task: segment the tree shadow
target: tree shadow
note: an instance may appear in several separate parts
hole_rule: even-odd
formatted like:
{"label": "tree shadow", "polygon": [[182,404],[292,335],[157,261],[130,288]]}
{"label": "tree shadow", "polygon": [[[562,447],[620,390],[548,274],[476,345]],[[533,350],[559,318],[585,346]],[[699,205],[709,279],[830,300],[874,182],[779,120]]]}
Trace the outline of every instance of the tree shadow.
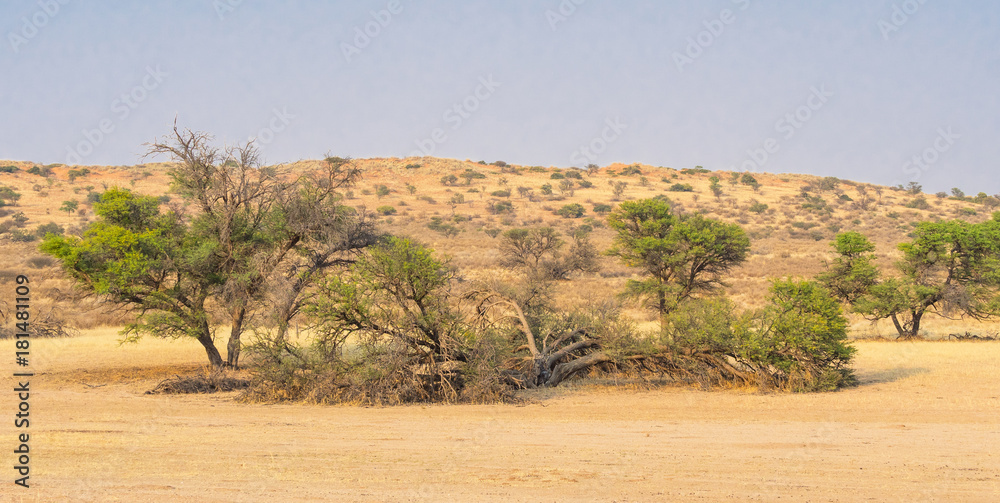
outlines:
{"label": "tree shadow", "polygon": [[908,378],[917,375],[929,373],[929,369],[921,367],[896,367],[896,368],[859,372],[856,373],[859,386],[864,386],[894,382]]}

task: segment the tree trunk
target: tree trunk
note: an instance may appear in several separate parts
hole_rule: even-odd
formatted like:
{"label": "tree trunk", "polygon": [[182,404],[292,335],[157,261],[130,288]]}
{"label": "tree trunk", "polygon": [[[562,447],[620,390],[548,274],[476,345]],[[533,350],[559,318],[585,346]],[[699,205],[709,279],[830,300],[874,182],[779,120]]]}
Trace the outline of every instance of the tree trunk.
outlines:
{"label": "tree trunk", "polygon": [[574,360],[556,365],[551,375],[545,383],[546,387],[555,387],[567,378],[580,371],[611,360],[609,356],[602,352],[596,352]]}
{"label": "tree trunk", "polygon": [[200,333],[197,339],[204,347],[211,365],[216,369],[222,368],[223,362],[221,355],[215,345],[210,332],[207,321],[202,323],[199,331]]}
{"label": "tree trunk", "polygon": [[913,339],[919,338],[919,332],[920,324],[923,312],[912,311],[912,325],[911,332],[908,338]]}
{"label": "tree trunk", "polygon": [[898,335],[897,339],[904,338],[908,335],[906,331],[900,323],[896,314],[892,314],[891,319],[897,331]]}
{"label": "tree trunk", "polygon": [[241,346],[240,338],[242,331],[242,326],[244,322],[246,313],[245,308],[239,308],[233,315],[231,331],[227,346],[227,365],[237,370]]}
{"label": "tree trunk", "polygon": [[666,335],[668,342],[673,343],[674,341],[672,335],[666,332],[667,320],[666,298],[665,294],[662,290],[658,292],[658,304],[660,323],[660,330],[662,334]]}

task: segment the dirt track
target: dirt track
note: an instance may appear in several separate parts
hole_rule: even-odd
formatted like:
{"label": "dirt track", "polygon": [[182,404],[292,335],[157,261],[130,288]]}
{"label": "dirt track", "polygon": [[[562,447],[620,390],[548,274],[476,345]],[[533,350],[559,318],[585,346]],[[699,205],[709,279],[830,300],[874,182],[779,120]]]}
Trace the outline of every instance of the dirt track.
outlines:
{"label": "dirt track", "polygon": [[[777,501],[1000,501],[1000,343],[859,343],[857,367],[863,385],[843,392],[803,395],[764,395],[733,391],[710,392],[674,388],[634,391],[582,384],[535,397],[525,406],[419,406],[388,408],[241,405],[228,396],[150,396],[141,393],[174,371],[201,363],[196,347],[152,341],[121,349],[110,335],[91,335],[49,344],[32,385],[31,489],[14,487],[11,468],[0,495],[4,501]],[[3,396],[3,411],[16,410],[9,392]],[[15,433],[8,425],[5,444],[11,445]]]}

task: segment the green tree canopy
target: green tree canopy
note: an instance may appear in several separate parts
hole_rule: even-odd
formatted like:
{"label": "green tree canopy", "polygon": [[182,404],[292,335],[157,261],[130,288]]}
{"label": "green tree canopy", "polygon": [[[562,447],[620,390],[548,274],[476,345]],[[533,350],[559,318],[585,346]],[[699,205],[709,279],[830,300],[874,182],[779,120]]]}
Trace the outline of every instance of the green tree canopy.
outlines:
{"label": "green tree canopy", "polygon": [[[891,319],[900,338],[917,338],[924,314],[933,312],[946,316],[967,316],[979,321],[1000,314],[1000,213],[991,220],[976,225],[959,220],[920,223],[915,230],[913,239],[898,246],[904,257],[896,263],[897,275],[880,281],[870,265],[872,247],[856,236],[838,237],[837,249],[841,256],[824,276],[840,298],[851,303],[854,311],[872,320]],[[833,279],[839,272],[844,273],[844,280]],[[847,285],[839,290],[836,285]]]}
{"label": "green tree canopy", "polygon": [[126,189],[112,188],[105,192],[94,208],[99,219],[89,226],[82,237],[47,235],[40,247],[42,251],[60,260],[65,270],[85,289],[137,314],[137,320],[125,328],[122,335],[134,339],[144,333],[170,337],[194,336],[204,347],[210,362],[216,366],[222,366],[222,359],[214,344],[205,303],[214,290],[224,282],[212,243],[198,239],[174,212],[159,212],[159,202],[156,198],[136,195]]}
{"label": "green tree canopy", "polygon": [[697,294],[708,292],[723,284],[722,275],[744,261],[749,250],[749,239],[738,225],[724,223],[698,215],[675,216],[667,202],[657,198],[625,202],[609,215],[609,226],[618,232],[613,245],[608,254],[619,257],[626,265],[642,268],[649,278],[641,281],[629,280],[626,286],[626,295],[652,299],[662,319],[681,302]]}

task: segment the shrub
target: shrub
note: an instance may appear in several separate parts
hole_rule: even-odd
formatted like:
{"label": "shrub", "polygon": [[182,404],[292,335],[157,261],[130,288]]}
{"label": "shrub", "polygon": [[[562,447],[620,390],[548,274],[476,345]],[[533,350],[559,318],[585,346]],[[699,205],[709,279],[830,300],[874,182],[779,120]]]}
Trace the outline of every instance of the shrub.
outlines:
{"label": "shrub", "polygon": [[78,178],[84,177],[91,172],[88,168],[82,168],[80,169],[69,170],[68,173],[69,181],[74,182]]}
{"label": "shrub", "polygon": [[555,172],[550,174],[550,179],[562,179],[566,178],[564,174],[557,172]]}
{"label": "shrub", "polygon": [[514,209],[512,202],[508,201],[490,201],[487,206],[488,213],[495,214],[512,213]]}
{"label": "shrub", "polygon": [[0,173],[13,173],[21,170],[16,166],[12,165],[8,165],[4,166],[0,166]]}
{"label": "shrub", "polygon": [[440,180],[441,184],[447,186],[451,186],[456,184],[458,180],[457,176],[453,174],[442,176]]}
{"label": "shrub", "polygon": [[592,182],[588,180],[579,180],[576,184],[581,188],[585,188],[583,189],[591,188],[594,186]]}
{"label": "shrub", "polygon": [[847,366],[856,350],[847,343],[847,321],[839,304],[824,287],[812,281],[779,280],[773,283],[771,289],[770,306],[754,315],[759,321],[750,328],[741,330],[742,345],[737,355],[751,361],[759,368],[765,365],[777,368],[777,385],[799,391],[827,391],[854,383],[853,374]]}
{"label": "shrub", "polygon": [[40,238],[44,238],[48,234],[59,235],[63,235],[64,231],[63,227],[57,224],[50,222],[50,223],[39,225],[34,232],[35,236]]}
{"label": "shrub", "polygon": [[682,169],[681,172],[682,174],[689,175],[708,173],[711,171],[700,166],[695,166],[697,167]]}
{"label": "shrub", "polygon": [[422,167],[422,165],[418,163],[410,163],[405,166],[404,169],[418,169]]}
{"label": "shrub", "polygon": [[623,168],[620,174],[624,176],[637,175],[641,175],[643,174],[638,164],[634,164]]}
{"label": "shrub", "polygon": [[577,203],[573,203],[565,205],[559,209],[556,213],[564,218],[581,218],[585,212],[585,208],[581,205]]}
{"label": "shrub", "polygon": [[908,202],[904,204],[905,207],[910,208],[925,210],[930,209],[930,205],[924,196],[919,196]]}
{"label": "shrub", "polygon": [[975,209],[971,208],[962,208],[959,210],[959,214],[965,216],[973,216],[977,215],[977,211]]}
{"label": "shrub", "polygon": [[512,192],[508,189],[501,189],[503,190],[499,190],[491,192],[490,194],[495,197],[501,197],[506,198],[510,197],[511,193]]}
{"label": "shrub", "polygon": [[21,196],[21,194],[17,192],[12,188],[7,186],[0,186],[0,207],[11,205],[16,205]]}
{"label": "shrub", "polygon": [[780,280],[772,284],[768,305],[762,309],[738,314],[735,306],[729,299],[714,297],[693,299],[682,304],[669,316],[663,334],[666,343],[678,349],[680,354],[699,354],[693,363],[714,367],[703,380],[709,380],[721,371],[748,384],[795,391],[827,391],[855,384],[853,372],[848,367],[855,351],[847,342],[847,322],[838,303],[825,288],[811,281]]}
{"label": "shrub", "polygon": [[466,185],[471,185],[472,180],[477,179],[485,179],[486,175],[483,174],[471,169],[467,169],[458,176],[466,180]]}
{"label": "shrub", "polygon": [[766,204],[754,200],[747,210],[753,213],[760,214],[766,211],[770,207]]}
{"label": "shrub", "polygon": [[687,184],[675,183],[669,187],[668,191],[681,192],[693,192],[694,190],[693,185]]}
{"label": "shrub", "polygon": [[572,169],[568,170],[564,173],[564,174],[566,178],[569,178],[578,180],[582,180],[582,175],[579,170]]}
{"label": "shrub", "polygon": [[594,212],[603,215],[611,212],[613,208],[610,204],[597,203],[599,204],[594,204],[593,209]]}
{"label": "shrub", "polygon": [[27,232],[20,229],[15,229],[10,231],[11,239],[16,242],[31,242],[37,239],[37,236],[32,232]]}
{"label": "shrub", "polygon": [[375,210],[380,214],[384,216],[394,215],[397,211],[393,206],[386,205],[380,206]]}
{"label": "shrub", "polygon": [[443,234],[447,237],[452,237],[458,235],[461,231],[460,229],[450,224],[445,223],[441,217],[432,217],[431,222],[426,226],[430,229],[436,232]]}
{"label": "shrub", "polygon": [[23,212],[19,211],[12,215],[12,222],[14,227],[21,228],[25,226],[29,219]]}

